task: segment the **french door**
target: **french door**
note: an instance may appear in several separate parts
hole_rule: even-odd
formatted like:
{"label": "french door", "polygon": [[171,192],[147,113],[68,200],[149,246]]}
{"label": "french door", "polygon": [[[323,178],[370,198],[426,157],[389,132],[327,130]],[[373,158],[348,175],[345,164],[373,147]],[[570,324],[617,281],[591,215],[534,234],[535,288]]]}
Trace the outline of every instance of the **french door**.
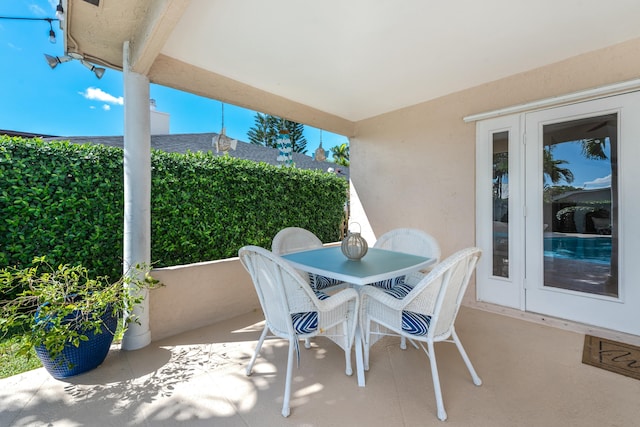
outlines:
{"label": "french door", "polygon": [[477,282],[478,299],[533,312],[640,335],[640,282],[634,279],[640,276],[640,262],[634,259],[640,248],[640,150],[640,97],[636,92],[549,109],[478,122],[477,227],[478,245],[484,249],[484,256],[478,267]]}

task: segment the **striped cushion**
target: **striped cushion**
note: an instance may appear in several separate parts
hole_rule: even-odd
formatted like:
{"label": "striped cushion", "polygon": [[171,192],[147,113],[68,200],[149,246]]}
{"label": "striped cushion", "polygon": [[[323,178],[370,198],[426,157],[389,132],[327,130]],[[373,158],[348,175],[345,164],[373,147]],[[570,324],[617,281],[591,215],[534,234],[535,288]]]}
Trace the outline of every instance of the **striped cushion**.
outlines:
{"label": "striped cushion", "polygon": [[395,286],[394,286],[389,289],[383,289],[384,292],[392,296],[397,299],[402,299],[408,295],[408,294],[413,288],[409,285],[405,283],[401,283]]}
{"label": "striped cushion", "polygon": [[340,280],[327,277],[321,275],[317,275],[309,272],[310,286],[315,290],[321,290],[331,286],[333,286],[343,283]]}
{"label": "striped cushion", "polygon": [[424,336],[422,335],[426,335],[429,327],[430,326],[431,316],[426,315],[412,312],[408,311],[402,311],[402,330],[410,334]]}
{"label": "striped cushion", "polygon": [[[427,334],[428,329],[430,325],[431,317],[430,316],[409,311],[402,311],[402,330],[410,334],[423,336]],[[409,285],[403,282],[388,289],[384,289],[384,292],[392,296],[397,299],[404,299],[413,288]]]}
{"label": "striped cushion", "polygon": [[330,297],[331,296],[327,294],[317,290],[314,291],[314,292],[317,298],[321,300],[324,300]]}
{"label": "striped cushion", "polygon": [[291,315],[295,332],[299,334],[306,334],[314,332],[318,326],[318,315],[316,311],[312,312],[296,313]]}
{"label": "striped cushion", "polygon": [[402,284],[404,284],[405,276],[403,275],[404,276],[400,276],[390,279],[388,279],[368,284],[382,289],[390,289],[397,285]]}
{"label": "striped cushion", "polygon": [[[295,313],[291,315],[293,326],[296,333],[301,334],[306,334],[314,332],[318,326],[318,313],[314,311],[315,312],[309,312]],[[315,293],[318,298],[322,300],[329,298],[330,296],[322,292],[316,291]]]}

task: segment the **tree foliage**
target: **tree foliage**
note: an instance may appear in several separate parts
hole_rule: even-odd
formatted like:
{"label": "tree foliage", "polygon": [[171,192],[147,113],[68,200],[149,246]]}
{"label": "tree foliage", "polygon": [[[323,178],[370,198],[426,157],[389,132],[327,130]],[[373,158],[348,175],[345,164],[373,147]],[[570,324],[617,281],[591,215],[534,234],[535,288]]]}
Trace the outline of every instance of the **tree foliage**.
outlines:
{"label": "tree foliage", "polygon": [[333,158],[336,164],[347,167],[349,166],[349,148],[348,144],[344,143],[338,146],[335,146],[330,149],[332,153]]}
{"label": "tree foliage", "polygon": [[254,126],[250,128],[247,134],[250,143],[274,148],[276,147],[276,142],[279,130],[277,127],[277,118],[273,116],[259,113],[256,113],[254,120]]}
{"label": "tree foliage", "polygon": [[[241,246],[248,244],[269,247],[273,236],[285,226],[298,226],[311,230],[325,242],[339,241],[348,187],[346,180],[325,172],[275,166],[211,153],[170,153],[152,150],[151,221],[151,256],[156,268],[234,257]],[[0,266],[28,267],[36,256],[46,255],[53,264],[82,264],[91,274],[116,278],[122,274],[124,190],[123,183],[123,149],[98,145],[80,145],[62,141],[29,140],[0,136]]]}
{"label": "tree foliage", "polygon": [[552,152],[551,148],[543,150],[543,167],[544,173],[550,180],[554,184],[558,184],[562,179],[568,183],[572,183],[574,179],[573,172],[568,168],[563,167],[560,165],[568,164],[568,161],[555,159]]}
{"label": "tree foliage", "polygon": [[493,180],[494,178],[493,188],[494,200],[502,199],[503,195],[503,182],[508,176],[508,152],[500,152],[494,154],[493,159]]}
{"label": "tree foliage", "polygon": [[277,140],[280,130],[287,130],[289,133],[289,137],[292,144],[292,148],[294,152],[306,154],[307,150],[306,148],[307,142],[303,134],[304,130],[304,125],[275,116],[257,113],[254,119],[254,126],[250,128],[247,134],[250,143],[275,148],[277,147]]}
{"label": "tree foliage", "polygon": [[582,153],[586,159],[595,160],[604,160],[608,158],[605,152],[606,144],[606,138],[598,139],[590,138],[581,140],[581,145]]}

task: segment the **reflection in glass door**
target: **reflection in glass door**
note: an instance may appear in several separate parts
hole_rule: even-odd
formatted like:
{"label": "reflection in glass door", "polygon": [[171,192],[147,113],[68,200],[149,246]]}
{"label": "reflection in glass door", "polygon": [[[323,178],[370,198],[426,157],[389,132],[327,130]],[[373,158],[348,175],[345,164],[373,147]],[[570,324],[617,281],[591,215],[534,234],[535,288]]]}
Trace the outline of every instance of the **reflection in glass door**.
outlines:
{"label": "reflection in glass door", "polygon": [[638,281],[640,266],[637,255],[640,251],[640,198],[638,194],[640,174],[640,91],[527,112],[495,117],[479,121],[477,127],[476,239],[484,254],[478,265],[476,276],[477,299],[482,302],[520,309],[535,315],[548,316],[640,336],[640,288]]}
{"label": "reflection in glass door", "polygon": [[494,276],[509,278],[509,226],[508,214],[509,202],[509,131],[500,131],[492,134],[493,176],[492,187],[493,241],[492,262],[493,268],[492,272]]}
{"label": "reflection in glass door", "polygon": [[524,202],[522,151],[521,119],[516,116],[505,116],[478,123],[477,156],[477,199],[476,233],[477,245],[482,248],[484,254],[478,263],[476,274],[478,300],[524,310],[524,292],[523,285],[524,263],[524,219],[522,206]]}
{"label": "reflection in glass door", "polygon": [[542,129],[543,143],[542,163],[544,184],[542,196],[543,216],[544,286],[618,298],[617,201],[617,155],[618,113],[543,125]]}

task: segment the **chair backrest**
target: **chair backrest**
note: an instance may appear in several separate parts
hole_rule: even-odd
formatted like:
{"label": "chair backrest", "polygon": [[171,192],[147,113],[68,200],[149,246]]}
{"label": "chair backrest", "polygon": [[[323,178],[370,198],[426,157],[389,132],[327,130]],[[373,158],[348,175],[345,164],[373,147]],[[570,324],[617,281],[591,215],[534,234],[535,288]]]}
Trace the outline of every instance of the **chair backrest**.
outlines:
{"label": "chair backrest", "polygon": [[419,229],[405,228],[397,228],[389,231],[380,236],[372,247],[407,253],[436,259],[438,261],[441,255],[441,249],[436,239],[429,234]]}
{"label": "chair backrest", "polygon": [[279,231],[274,237],[272,243],[272,252],[278,255],[282,255],[294,252],[321,247],[323,246],[322,241],[312,232],[303,228],[295,227],[288,227]]}
{"label": "chair backrest", "polygon": [[275,335],[285,338],[294,336],[291,314],[316,310],[315,297],[312,290],[302,276],[283,259],[279,256],[263,248],[256,246],[245,246],[239,250],[238,254],[241,262],[250,275],[254,285],[268,326]]}
{"label": "chair backrest", "polygon": [[419,311],[428,305],[432,305],[432,315],[427,337],[432,337],[437,341],[438,337],[445,339],[449,337],[469,282],[482,252],[478,247],[469,247],[456,252],[434,267],[432,271],[417,284],[406,298],[409,302],[403,309],[411,312],[413,306]]}

